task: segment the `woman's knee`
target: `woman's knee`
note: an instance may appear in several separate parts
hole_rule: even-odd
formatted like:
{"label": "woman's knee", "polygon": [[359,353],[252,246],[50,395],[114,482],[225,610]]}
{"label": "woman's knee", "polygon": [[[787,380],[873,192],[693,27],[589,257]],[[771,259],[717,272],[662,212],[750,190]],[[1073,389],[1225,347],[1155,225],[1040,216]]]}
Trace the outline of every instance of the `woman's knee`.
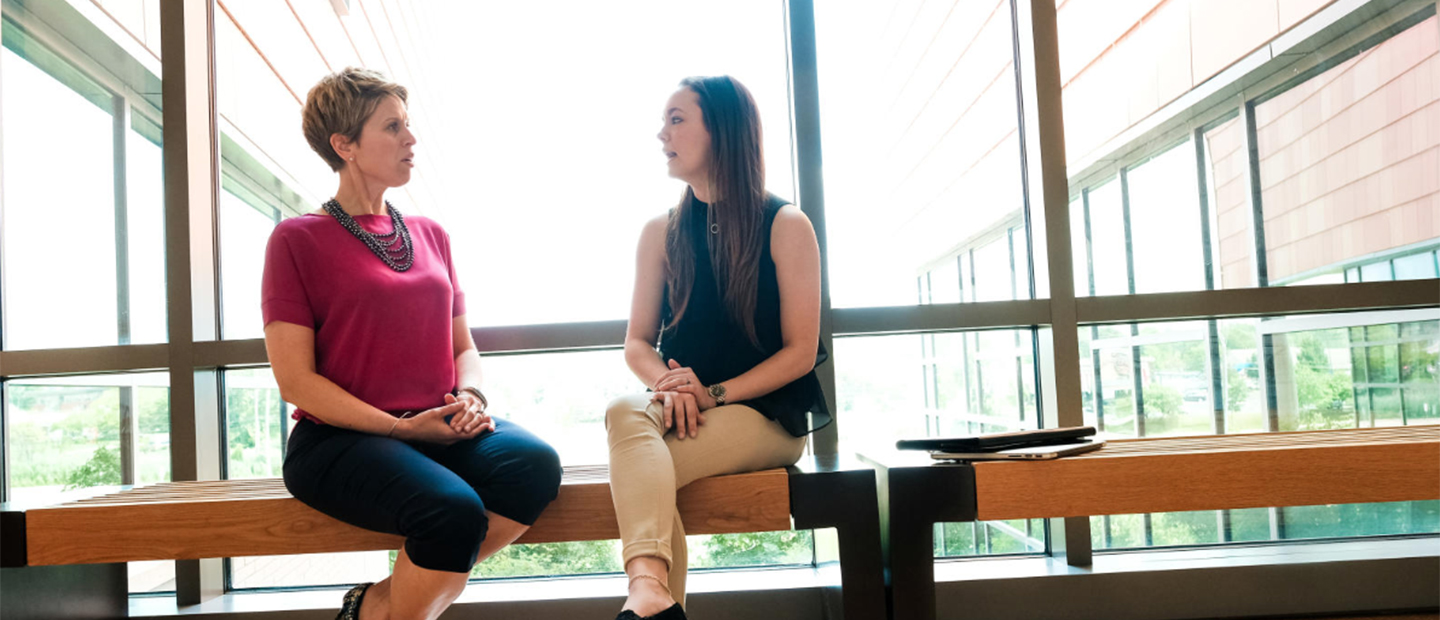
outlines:
{"label": "woman's knee", "polygon": [[488,533],[489,521],[484,503],[476,493],[466,488],[465,492],[434,493],[422,500],[423,506],[416,511],[417,517],[405,533],[408,537],[451,545],[460,549],[477,551]]}
{"label": "woman's knee", "polygon": [[528,450],[527,457],[530,463],[531,480],[528,486],[534,489],[546,505],[558,495],[558,491],[563,475],[563,467],[558,453],[550,444],[543,442],[538,442]]}
{"label": "woman's knee", "polygon": [[512,446],[507,451],[506,462],[498,468],[483,487],[487,504],[492,511],[526,525],[532,525],[544,510],[557,496],[563,473],[563,468],[555,448],[537,439]]}
{"label": "woman's knee", "polygon": [[635,424],[654,426],[655,422],[648,410],[651,401],[648,394],[635,394],[620,397],[611,401],[607,408],[605,421],[607,430],[613,437],[617,432],[622,433],[633,429]]}

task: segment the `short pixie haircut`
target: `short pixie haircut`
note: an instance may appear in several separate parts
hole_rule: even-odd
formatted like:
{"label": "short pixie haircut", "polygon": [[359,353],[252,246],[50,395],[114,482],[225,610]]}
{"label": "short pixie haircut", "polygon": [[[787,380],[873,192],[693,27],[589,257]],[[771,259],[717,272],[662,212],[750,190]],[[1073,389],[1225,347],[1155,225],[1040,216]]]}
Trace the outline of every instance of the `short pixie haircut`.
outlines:
{"label": "short pixie haircut", "polygon": [[303,111],[302,132],[312,148],[335,172],[345,167],[345,161],[332,147],[330,139],[333,134],[340,134],[352,142],[358,140],[366,123],[382,101],[389,96],[396,96],[405,104],[408,93],[406,88],[390,80],[379,72],[362,68],[349,67],[324,77],[308,92]]}

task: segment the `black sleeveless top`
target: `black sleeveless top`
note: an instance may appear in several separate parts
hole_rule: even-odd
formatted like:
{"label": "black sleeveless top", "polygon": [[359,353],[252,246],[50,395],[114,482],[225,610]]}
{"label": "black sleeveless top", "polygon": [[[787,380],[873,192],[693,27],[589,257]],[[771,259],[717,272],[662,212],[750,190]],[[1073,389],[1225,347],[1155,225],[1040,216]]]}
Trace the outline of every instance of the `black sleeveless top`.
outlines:
{"label": "black sleeveless top", "polygon": [[[681,364],[692,368],[700,382],[705,385],[725,382],[750,370],[782,349],[780,299],[775,265],[771,252],[771,231],[776,214],[788,202],[770,193],[763,210],[760,260],[755,325],[761,348],[754,348],[741,326],[731,318],[724,304],[712,267],[708,245],[712,236],[707,229],[707,204],[693,199],[690,206],[694,211],[690,226],[680,234],[690,234],[694,251],[695,277],[685,313],[677,326],[669,327],[674,318],[668,294],[663,296],[659,350],[665,360],[674,359]],[[779,424],[794,436],[799,437],[828,425],[832,419],[817,377],[813,370],[773,392],[742,402]],[[816,367],[829,358],[822,345],[817,350]]]}

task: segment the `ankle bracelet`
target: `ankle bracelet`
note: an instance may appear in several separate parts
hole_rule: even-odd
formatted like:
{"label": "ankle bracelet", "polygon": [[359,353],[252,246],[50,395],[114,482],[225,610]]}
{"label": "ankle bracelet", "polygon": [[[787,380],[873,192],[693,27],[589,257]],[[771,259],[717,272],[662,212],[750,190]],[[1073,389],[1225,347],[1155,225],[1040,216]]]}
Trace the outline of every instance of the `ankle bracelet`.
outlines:
{"label": "ankle bracelet", "polygon": [[638,579],[648,579],[653,581],[660,585],[660,586],[667,594],[671,594],[671,591],[666,582],[658,577],[649,574],[645,574],[637,574],[629,577],[629,583],[633,585],[634,581]]}

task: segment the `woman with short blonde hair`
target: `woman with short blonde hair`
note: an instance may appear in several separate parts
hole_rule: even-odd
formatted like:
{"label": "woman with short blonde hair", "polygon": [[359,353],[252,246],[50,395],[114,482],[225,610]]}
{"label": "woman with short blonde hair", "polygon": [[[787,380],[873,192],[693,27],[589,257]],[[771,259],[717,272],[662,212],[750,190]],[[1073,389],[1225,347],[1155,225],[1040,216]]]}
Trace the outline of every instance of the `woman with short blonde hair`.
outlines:
{"label": "woman with short blonde hair", "polygon": [[518,538],[556,496],[562,470],[555,450],[523,428],[494,416],[483,393],[480,360],[466,322],[466,297],[458,285],[449,236],[434,220],[403,215],[383,197],[387,189],[408,183],[414,163],[416,138],[409,129],[406,89],[374,71],[349,68],[323,78],[308,94],[303,113],[303,132],[311,146],[340,177],[338,189],[321,211],[285,220],[274,229],[267,247],[262,292],[266,348],[282,397],[298,407],[284,465],[285,485],[296,498],[323,513],[356,526],[406,537],[389,578],[357,586],[345,595],[339,618],[437,618],[464,589],[471,567]]}

